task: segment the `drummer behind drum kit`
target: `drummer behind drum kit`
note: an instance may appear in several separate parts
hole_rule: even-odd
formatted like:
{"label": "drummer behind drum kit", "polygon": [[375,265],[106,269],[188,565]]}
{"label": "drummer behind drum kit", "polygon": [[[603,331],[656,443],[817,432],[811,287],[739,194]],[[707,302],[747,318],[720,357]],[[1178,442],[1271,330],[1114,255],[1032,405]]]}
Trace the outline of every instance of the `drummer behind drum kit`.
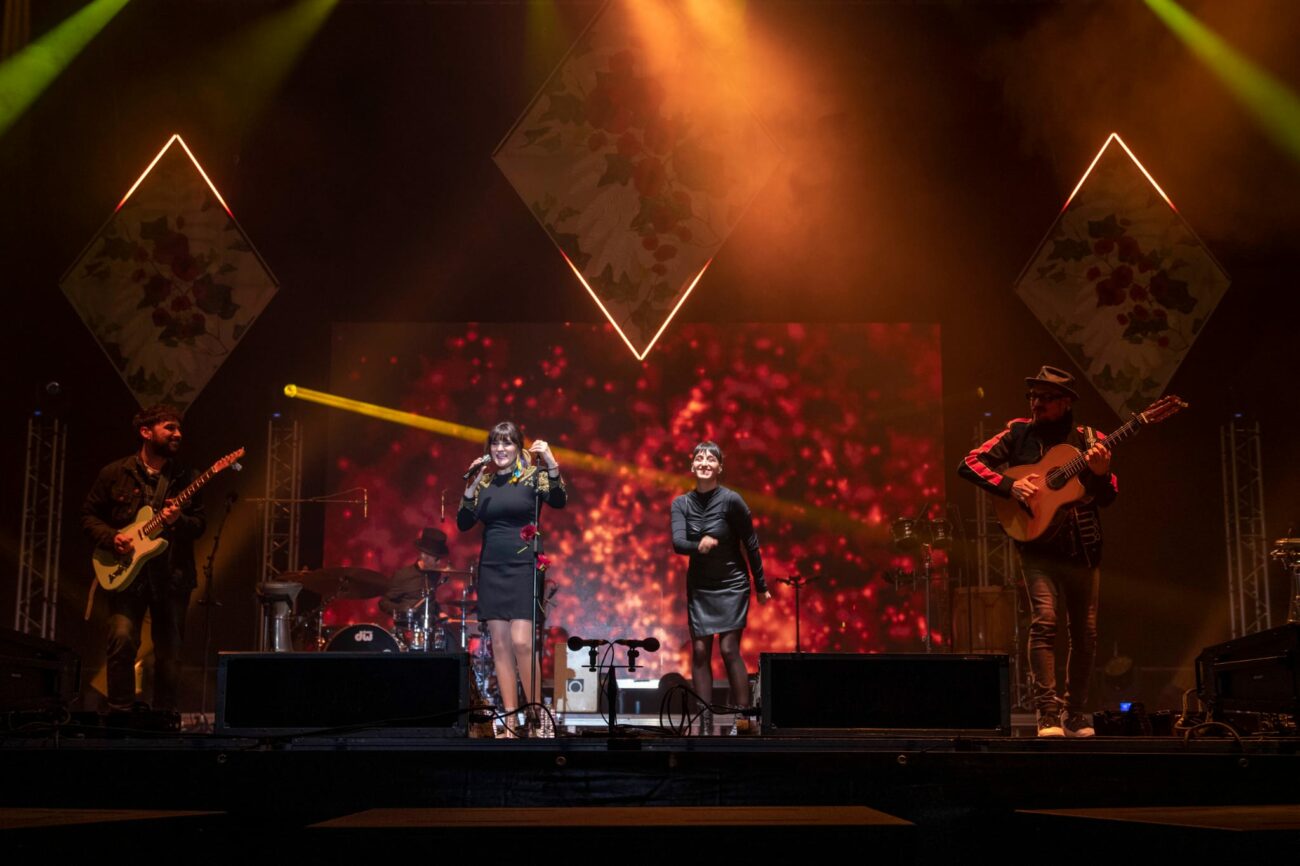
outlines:
{"label": "drummer behind drum kit", "polygon": [[[392,614],[384,614],[379,603],[390,589],[390,580],[381,573],[358,567],[338,567],[283,574],[279,579],[302,585],[294,631],[294,648],[300,651],[357,652],[428,652],[470,648],[471,634],[480,631],[474,595],[474,570],[443,569],[424,573],[426,580],[413,605],[407,599],[393,605]],[[458,594],[449,582],[453,576],[460,577]],[[391,628],[380,624],[381,618],[389,618]]]}

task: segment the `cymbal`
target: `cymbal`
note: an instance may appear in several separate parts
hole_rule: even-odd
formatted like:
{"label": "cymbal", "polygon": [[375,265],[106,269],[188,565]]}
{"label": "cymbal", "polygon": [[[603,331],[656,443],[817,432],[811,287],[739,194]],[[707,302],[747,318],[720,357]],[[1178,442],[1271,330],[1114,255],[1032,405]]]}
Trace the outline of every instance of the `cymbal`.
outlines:
{"label": "cymbal", "polygon": [[471,569],[459,569],[443,568],[441,569],[435,569],[432,571],[426,573],[433,573],[447,575],[462,575],[469,576],[475,572]]}
{"label": "cymbal", "polygon": [[452,599],[445,601],[440,601],[437,603],[441,606],[459,607],[467,609],[471,609],[475,607],[477,603],[475,600]]}
{"label": "cymbal", "polygon": [[1289,550],[1300,550],[1300,538],[1278,538],[1273,543],[1274,548]]}
{"label": "cymbal", "polygon": [[281,575],[281,579],[291,580],[301,583],[304,588],[326,597],[357,598],[368,598],[384,595],[389,582],[383,574],[368,569],[356,567],[334,567]]}

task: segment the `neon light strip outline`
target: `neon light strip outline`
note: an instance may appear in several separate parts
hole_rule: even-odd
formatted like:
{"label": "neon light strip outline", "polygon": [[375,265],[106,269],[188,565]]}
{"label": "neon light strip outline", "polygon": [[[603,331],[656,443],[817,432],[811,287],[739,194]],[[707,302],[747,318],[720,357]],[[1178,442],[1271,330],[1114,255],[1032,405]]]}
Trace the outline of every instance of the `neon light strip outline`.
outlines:
{"label": "neon light strip outline", "polygon": [[578,269],[564,252],[560,250],[561,255],[623,341],[639,362],[644,360],[691,293],[712,262],[711,257],[705,264],[690,284],[643,351],[639,352],[632,343]]}
{"label": "neon light strip outline", "polygon": [[121,209],[129,198],[148,175],[174,142],[178,142],[192,161],[195,167],[227,214],[233,218],[233,213],[195,157],[179,134],[173,134],[157,155],[127,192],[114,210],[114,214]]}
{"label": "neon light strip outline", "polygon": [[1116,132],[1112,132],[1095,157],[1062,207],[1062,213],[1067,209],[1070,203],[1086,181],[1093,169],[1112,141],[1118,142],[1125,152],[1168,205],[1177,213],[1177,209],[1171,200],[1123,141]]}

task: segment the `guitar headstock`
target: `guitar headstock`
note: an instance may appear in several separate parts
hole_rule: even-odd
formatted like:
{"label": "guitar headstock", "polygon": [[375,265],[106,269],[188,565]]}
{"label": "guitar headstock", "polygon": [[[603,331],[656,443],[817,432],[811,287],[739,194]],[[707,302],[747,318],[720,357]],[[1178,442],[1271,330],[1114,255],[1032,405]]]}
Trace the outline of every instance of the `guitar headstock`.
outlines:
{"label": "guitar headstock", "polygon": [[211,470],[214,473],[222,471],[235,464],[245,453],[245,448],[241,447],[239,449],[219,459],[212,465]]}
{"label": "guitar headstock", "polygon": [[1187,408],[1189,404],[1184,401],[1176,395],[1167,395],[1152,403],[1142,412],[1136,416],[1142,425],[1157,423],[1165,420],[1183,409]]}

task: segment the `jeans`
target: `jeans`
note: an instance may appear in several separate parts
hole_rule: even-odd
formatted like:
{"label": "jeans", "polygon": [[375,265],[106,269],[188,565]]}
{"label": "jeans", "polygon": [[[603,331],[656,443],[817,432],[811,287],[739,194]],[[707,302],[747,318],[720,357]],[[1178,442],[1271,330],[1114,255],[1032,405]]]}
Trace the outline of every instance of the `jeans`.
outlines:
{"label": "jeans", "polygon": [[[1089,686],[1096,653],[1100,570],[1082,563],[1070,560],[1022,555],[1022,563],[1031,612],[1028,645],[1031,676],[1030,697],[1036,710],[1058,710],[1063,706],[1070,711],[1083,711],[1088,704]],[[1058,629],[1058,608],[1064,611],[1068,637],[1065,694],[1058,693],[1055,652]]]}
{"label": "jeans", "polygon": [[135,701],[135,685],[134,666],[140,645],[142,624],[147,608],[151,618],[151,631],[155,655],[155,673],[152,705],[156,708],[175,709],[181,666],[181,650],[191,589],[171,589],[166,580],[148,580],[144,586],[110,594],[109,599],[110,612],[107,651],[107,689],[109,706],[113,709],[129,709]]}

